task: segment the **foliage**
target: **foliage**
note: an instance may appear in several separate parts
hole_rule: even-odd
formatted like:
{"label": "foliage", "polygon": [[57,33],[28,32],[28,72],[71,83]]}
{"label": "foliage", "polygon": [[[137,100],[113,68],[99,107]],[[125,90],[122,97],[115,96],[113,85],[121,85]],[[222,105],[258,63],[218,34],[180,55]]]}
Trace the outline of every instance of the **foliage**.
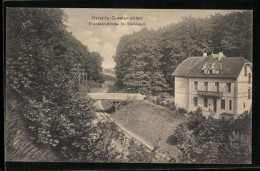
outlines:
{"label": "foliage", "polygon": [[102,74],[102,79],[106,81],[110,81],[115,82],[116,80],[116,78],[110,75],[104,74]]}
{"label": "foliage", "polygon": [[[180,149],[182,153],[179,157],[180,162],[185,163],[241,163],[246,163],[250,162],[251,149],[250,141],[251,137],[250,134],[251,130],[250,123],[251,119],[249,115],[234,121],[218,120],[211,118],[207,119],[201,115],[201,110],[199,109],[195,112],[190,113],[192,119],[187,123],[179,125],[174,132],[173,136],[177,139],[178,148]],[[241,126],[244,127],[243,131],[241,130]]]}
{"label": "foliage", "polygon": [[188,141],[189,131],[187,125],[183,124],[180,124],[175,130],[173,136],[174,137],[176,137],[176,143],[174,142],[173,144],[182,144]]}
{"label": "foliage", "polygon": [[[72,78],[70,68],[72,68],[74,63],[85,61],[88,61],[87,71],[89,78],[98,79],[99,76],[92,74],[95,73],[99,73],[102,59],[97,53],[90,53],[87,48],[74,38],[71,34],[66,31],[66,26],[63,24],[66,19],[66,17],[61,9],[31,9],[21,8],[19,9],[8,9],[7,20],[7,43],[6,47],[7,59],[7,83],[9,91],[15,91],[24,98],[34,99],[38,101],[43,101],[44,98],[53,102],[58,103],[65,101],[70,98],[70,93],[73,93],[70,85]],[[95,70],[91,71],[91,66],[94,65]]]}
{"label": "foliage", "polygon": [[178,112],[181,114],[186,114],[187,112],[188,111],[184,108],[180,107],[178,107]]}
{"label": "foliage", "polygon": [[251,61],[252,59],[252,22],[252,12],[248,11],[236,12],[225,15],[218,14],[204,19],[200,18],[184,17],[181,22],[167,26],[156,31],[152,30],[143,29],[130,35],[126,35],[122,37],[118,46],[116,54],[114,57],[116,64],[115,70],[117,78],[117,84],[122,88],[128,88],[128,91],[133,92],[142,92],[145,94],[156,94],[162,92],[169,92],[173,95],[174,85],[174,79],[171,77],[173,72],[180,63],[190,56],[202,56],[203,51],[209,53],[223,51],[225,55],[230,57],[235,56],[242,56]]}
{"label": "foliage", "polygon": [[[81,100],[77,85],[70,70],[75,63],[81,63],[88,73],[88,78],[95,81],[100,79],[102,57],[98,53],[94,52],[90,53],[86,47],[78,41],[68,32],[64,23],[66,17],[61,9],[29,8],[11,8],[7,10],[7,23],[6,27],[7,31],[6,57],[7,77],[7,94],[8,104],[17,99],[19,109],[14,112],[8,111],[7,114],[11,122],[16,122],[15,115],[19,115],[21,129],[27,132],[30,139],[39,149],[49,148],[57,155],[60,160],[89,160],[104,161],[113,160],[118,154],[115,150],[111,149],[111,140],[114,133],[106,130],[112,130],[113,125],[109,123],[102,123],[98,122],[93,109],[93,101],[87,99]],[[14,144],[15,140],[10,133],[7,143]],[[33,151],[28,149],[23,152]],[[90,89],[86,87],[86,92]],[[12,109],[9,106],[7,110]],[[7,125],[13,125],[12,123]]]}
{"label": "foliage", "polygon": [[158,45],[156,43],[153,39],[151,35],[152,32],[145,29],[143,29],[135,35],[125,36],[122,37],[119,46],[118,44],[117,52],[114,58],[117,64],[116,67],[116,72],[118,85],[123,87],[127,87],[129,92],[139,92],[143,94],[155,94],[159,92],[168,91],[168,86],[162,72],[159,60],[160,60],[161,56],[159,53]]}
{"label": "foliage", "polygon": [[246,163],[250,163],[251,155],[251,147],[249,139],[245,134],[241,134],[233,132],[228,138],[226,143],[224,143],[220,144],[219,149],[219,158],[221,163],[228,163],[237,164]]}

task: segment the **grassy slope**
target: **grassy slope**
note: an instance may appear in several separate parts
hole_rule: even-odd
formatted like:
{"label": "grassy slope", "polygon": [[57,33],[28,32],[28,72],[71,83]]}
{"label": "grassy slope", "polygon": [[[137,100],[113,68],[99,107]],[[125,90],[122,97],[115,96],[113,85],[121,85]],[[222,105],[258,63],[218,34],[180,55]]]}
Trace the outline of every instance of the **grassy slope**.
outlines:
{"label": "grassy slope", "polygon": [[114,116],[116,121],[124,125],[128,129],[141,137],[145,140],[151,145],[156,145],[157,138],[160,138],[159,144],[159,151],[164,152],[168,151],[170,156],[176,159],[178,152],[177,147],[169,144],[167,142],[168,137],[173,134],[173,130],[181,123],[186,122],[188,119],[182,115],[178,114],[177,112],[173,111],[145,102],[135,101],[137,102],[132,102],[118,110],[116,116]]}

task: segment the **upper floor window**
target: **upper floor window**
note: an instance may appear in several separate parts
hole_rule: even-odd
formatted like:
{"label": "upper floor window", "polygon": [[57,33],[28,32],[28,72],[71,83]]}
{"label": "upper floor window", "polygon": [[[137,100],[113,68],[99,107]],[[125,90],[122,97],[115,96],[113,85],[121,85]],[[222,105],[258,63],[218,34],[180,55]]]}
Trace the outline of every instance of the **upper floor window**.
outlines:
{"label": "upper floor window", "polygon": [[231,90],[231,83],[227,83],[226,86],[227,86],[227,90],[230,94]]}
{"label": "upper floor window", "polygon": [[197,106],[198,104],[198,97],[194,97],[194,106]]}
{"label": "upper floor window", "polygon": [[204,97],[204,107],[208,107],[208,101],[207,97]]}
{"label": "upper floor window", "polygon": [[198,90],[198,82],[196,81],[194,81],[194,86],[195,90]]}
{"label": "upper floor window", "polygon": [[248,89],[248,99],[251,98],[251,91],[252,90]]}
{"label": "upper floor window", "polygon": [[229,100],[229,110],[232,110],[232,100]]}
{"label": "upper floor window", "polygon": [[225,100],[223,99],[221,99],[221,109],[225,110]]}
{"label": "upper floor window", "polygon": [[248,83],[251,83],[251,73],[248,73]]}
{"label": "upper floor window", "polygon": [[245,65],[244,70],[244,76],[247,76],[247,67]]}
{"label": "upper floor window", "polygon": [[216,90],[218,93],[219,91],[219,82],[215,82]]}
{"label": "upper floor window", "polygon": [[206,91],[208,91],[208,82],[204,82],[204,86]]}

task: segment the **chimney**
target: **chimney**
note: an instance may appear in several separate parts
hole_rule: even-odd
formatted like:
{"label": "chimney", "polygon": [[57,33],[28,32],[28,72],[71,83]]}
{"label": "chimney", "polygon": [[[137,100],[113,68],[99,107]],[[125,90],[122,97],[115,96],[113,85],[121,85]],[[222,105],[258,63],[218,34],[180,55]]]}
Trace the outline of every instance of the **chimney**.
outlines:
{"label": "chimney", "polygon": [[203,52],[203,57],[207,57],[207,53],[205,52]]}
{"label": "chimney", "polygon": [[223,52],[218,52],[218,60],[221,60],[222,57],[224,57]]}

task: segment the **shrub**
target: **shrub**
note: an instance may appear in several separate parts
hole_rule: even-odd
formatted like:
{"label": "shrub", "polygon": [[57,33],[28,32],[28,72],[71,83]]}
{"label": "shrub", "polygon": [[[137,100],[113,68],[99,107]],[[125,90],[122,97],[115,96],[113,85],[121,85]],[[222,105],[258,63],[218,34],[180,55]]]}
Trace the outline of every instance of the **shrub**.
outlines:
{"label": "shrub", "polygon": [[184,108],[178,107],[178,112],[181,114],[186,114],[187,112],[188,111]]}
{"label": "shrub", "polygon": [[176,107],[173,103],[169,103],[167,106],[167,108],[168,108],[173,111],[176,111]]}
{"label": "shrub", "polygon": [[[189,137],[189,135],[190,131],[188,129],[186,124],[180,124],[175,130],[173,134],[173,137],[176,137],[171,139],[174,140],[170,143],[173,144],[182,144],[188,141]],[[174,142],[175,141],[177,142]]]}
{"label": "shrub", "polygon": [[[207,119],[198,110],[190,113],[192,117],[190,121],[184,125],[180,125],[175,131],[173,135],[177,137],[178,143],[178,147],[182,152],[183,154],[179,156],[180,161],[186,163],[247,163],[249,162],[251,153],[250,138],[251,140],[250,131],[250,117],[248,118],[239,119],[232,121],[224,120],[220,120],[211,118]],[[242,131],[242,127],[245,129]]]}
{"label": "shrub", "polygon": [[243,164],[247,164],[250,163],[251,155],[251,151],[250,147],[251,147],[249,139],[243,134],[232,132],[232,134],[228,136],[227,142],[220,144],[219,149],[219,154],[218,152],[219,159],[221,163]]}
{"label": "shrub", "polygon": [[190,122],[187,123],[189,130],[192,130],[198,127],[198,125],[205,121],[206,119],[206,118],[202,113],[202,112],[201,108],[197,108],[197,110],[193,112],[191,112],[187,113],[191,116],[191,118]]}

